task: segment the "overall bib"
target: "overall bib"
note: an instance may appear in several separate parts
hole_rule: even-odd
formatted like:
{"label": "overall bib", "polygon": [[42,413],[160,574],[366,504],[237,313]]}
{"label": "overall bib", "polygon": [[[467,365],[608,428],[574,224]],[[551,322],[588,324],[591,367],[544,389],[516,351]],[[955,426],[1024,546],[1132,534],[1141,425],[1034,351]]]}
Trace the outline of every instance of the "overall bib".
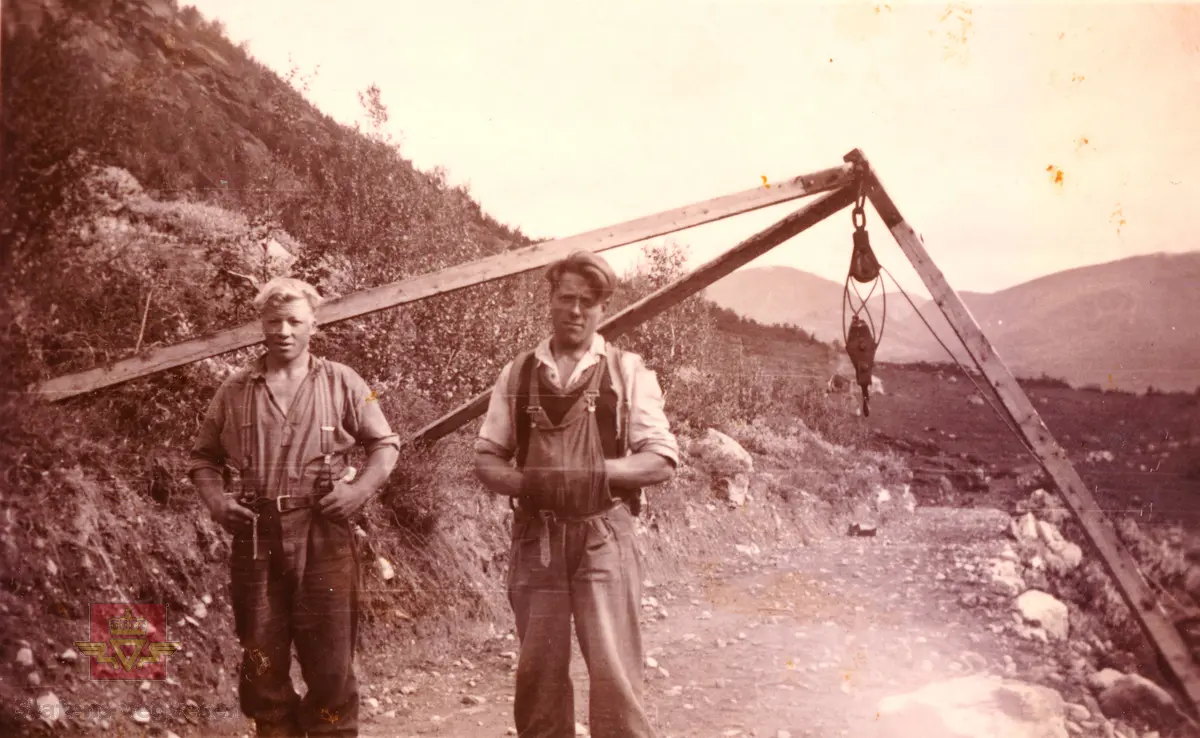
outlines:
{"label": "overall bib", "polygon": [[543,405],[544,398],[539,388],[538,371],[531,372],[529,393],[532,424],[524,471],[526,480],[514,518],[508,588],[520,643],[514,712],[518,735],[524,738],[568,738],[575,735],[574,688],[569,674],[572,620],[589,673],[589,727],[593,738],[642,738],[654,735],[642,705],[643,652],[639,624],[642,564],[634,545],[634,518],[625,504],[614,501],[609,489],[604,456],[595,410],[605,366],[603,361],[594,366],[584,388],[559,419],[553,418]]}
{"label": "overall bib", "polygon": [[[312,372],[306,380],[314,382],[311,414],[297,419],[287,418],[282,443],[286,447],[293,434],[291,423],[320,421],[324,467],[321,482],[308,494],[278,494],[273,497],[259,486],[254,470],[257,427],[253,399],[257,388],[252,382],[245,389],[241,439],[250,441],[241,447],[245,458],[242,471],[243,495],[240,501],[259,516],[255,524],[233,535],[230,587],[237,635],[244,651],[238,688],[241,711],[255,722],[258,736],[357,735],[359,699],[353,661],[357,630],[359,560],[350,522],[333,523],[315,511],[314,504],[344,468],[345,458],[334,459],[329,443],[334,415],[326,371]],[[289,673],[294,642],[307,692],[302,700],[295,691]],[[303,383],[291,405],[297,414]]]}

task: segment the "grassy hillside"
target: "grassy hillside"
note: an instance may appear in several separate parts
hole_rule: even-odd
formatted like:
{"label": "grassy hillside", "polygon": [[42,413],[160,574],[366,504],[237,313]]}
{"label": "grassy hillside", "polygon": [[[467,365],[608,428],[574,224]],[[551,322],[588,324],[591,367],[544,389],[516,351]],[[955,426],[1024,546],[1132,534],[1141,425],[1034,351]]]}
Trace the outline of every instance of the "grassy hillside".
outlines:
{"label": "grassy hillside", "polygon": [[[25,0],[6,4],[4,162],[5,229],[15,246],[5,254],[5,273],[23,335],[9,335],[7,349],[20,357],[21,375],[8,378],[20,383],[131,355],[148,293],[154,290],[142,347],[154,346],[227,326],[246,317],[233,303],[204,308],[214,290],[239,303],[246,297],[246,282],[221,270],[230,252],[252,251],[274,238],[290,241],[296,260],[290,271],[315,282],[324,294],[339,295],[530,243],[527,238],[487,217],[465,190],[447,187],[441,174],[417,172],[390,142],[337,124],[307,103],[300,92],[223,38],[217,25],[166,2],[61,3]],[[166,237],[187,246],[169,259],[153,246],[145,247],[157,258],[137,260],[128,247],[111,262],[79,267],[95,229],[80,231],[78,221],[91,219],[97,206],[95,188],[83,185],[96,166],[125,169],[152,199],[165,203],[201,203],[237,213],[245,222],[200,233],[183,223]],[[534,283],[518,278],[472,291],[461,313],[515,311]],[[367,332],[413,328],[426,335],[443,324],[433,303],[406,312],[410,326],[397,325],[393,314],[360,322]],[[389,347],[370,346],[395,360],[376,362],[406,372],[414,391],[421,392],[420,366],[402,359],[416,343],[392,340]],[[470,395],[497,367],[487,362],[473,375],[441,379],[455,398]],[[134,228],[148,223],[111,191],[111,214]],[[363,102],[378,121],[389,113],[369,89]],[[55,329],[38,332],[37,316],[59,315]],[[465,321],[444,328],[483,341]],[[171,313],[184,313],[188,320],[171,322]],[[509,328],[524,337],[519,318]],[[269,269],[252,273],[260,278],[280,271]],[[92,322],[103,314],[106,326]]]}

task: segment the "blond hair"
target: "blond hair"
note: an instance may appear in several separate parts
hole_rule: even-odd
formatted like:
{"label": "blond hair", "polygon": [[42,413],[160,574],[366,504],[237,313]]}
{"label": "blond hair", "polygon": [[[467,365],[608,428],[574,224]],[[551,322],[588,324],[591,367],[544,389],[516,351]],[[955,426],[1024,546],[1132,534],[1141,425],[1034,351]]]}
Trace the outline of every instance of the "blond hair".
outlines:
{"label": "blond hair", "polygon": [[314,313],[322,302],[322,298],[313,286],[301,280],[287,277],[275,277],[262,286],[254,301],[254,305],[260,314],[270,308],[286,303],[298,300],[306,300]]}

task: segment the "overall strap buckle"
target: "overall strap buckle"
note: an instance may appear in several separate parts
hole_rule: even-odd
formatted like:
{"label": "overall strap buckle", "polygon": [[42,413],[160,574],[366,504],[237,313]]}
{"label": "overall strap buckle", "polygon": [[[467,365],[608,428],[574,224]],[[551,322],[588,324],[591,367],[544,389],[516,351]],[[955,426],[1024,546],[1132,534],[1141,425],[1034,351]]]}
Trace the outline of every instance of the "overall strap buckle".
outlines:
{"label": "overall strap buckle", "polygon": [[[274,506],[279,514],[299,509],[311,507],[314,499],[313,495],[302,494],[300,495],[280,495],[274,499]],[[285,506],[284,500],[295,500]]]}

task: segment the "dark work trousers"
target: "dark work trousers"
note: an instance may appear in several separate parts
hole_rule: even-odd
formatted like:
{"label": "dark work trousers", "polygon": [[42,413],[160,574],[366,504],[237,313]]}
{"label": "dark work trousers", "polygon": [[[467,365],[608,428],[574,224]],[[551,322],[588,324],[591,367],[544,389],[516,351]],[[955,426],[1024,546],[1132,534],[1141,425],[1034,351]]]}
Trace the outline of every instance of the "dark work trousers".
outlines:
{"label": "dark work trousers", "polygon": [[[310,508],[278,512],[273,505],[260,507],[257,560],[253,555],[250,527],[234,536],[231,591],[238,638],[244,650],[238,691],[242,713],[255,721],[258,736],[357,736],[359,699],[353,664],[358,612],[358,558],[350,522],[331,522]],[[302,701],[294,689],[289,674],[293,641],[307,691]]]}
{"label": "dark work trousers", "polygon": [[589,675],[589,728],[593,738],[648,738],[654,735],[642,704],[643,652],[639,619],[643,566],[634,545],[634,517],[624,503],[612,503],[595,415],[598,370],[584,393],[555,425],[540,407],[535,388],[531,391],[533,421],[525,467],[526,486],[515,514],[508,578],[508,591],[520,643],[514,710],[515,724],[520,738],[571,738],[575,723],[574,688],[569,674],[572,618]]}

